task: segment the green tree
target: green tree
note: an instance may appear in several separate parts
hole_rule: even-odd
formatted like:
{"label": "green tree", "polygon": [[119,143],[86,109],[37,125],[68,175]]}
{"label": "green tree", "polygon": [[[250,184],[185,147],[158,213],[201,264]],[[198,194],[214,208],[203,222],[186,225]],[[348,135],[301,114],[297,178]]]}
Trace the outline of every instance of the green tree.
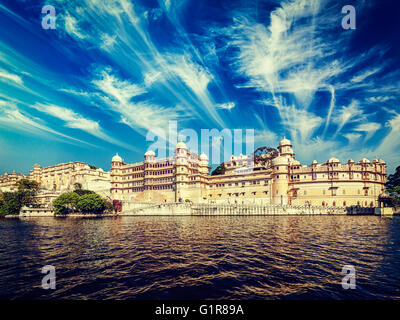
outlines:
{"label": "green tree", "polygon": [[389,204],[396,207],[400,207],[400,167],[399,165],[396,169],[394,174],[389,175],[385,186],[386,190],[390,197],[391,203]]}
{"label": "green tree", "polygon": [[78,182],[76,182],[73,184],[75,192],[77,190],[81,190],[82,188],[82,184]]}
{"label": "green tree", "polygon": [[77,182],[75,183],[74,184],[74,192],[78,194],[80,196],[87,194],[94,194],[94,192],[90,190],[87,190],[82,188],[82,184],[78,182]]}
{"label": "green tree", "polygon": [[26,179],[22,179],[18,181],[17,181],[16,185],[18,190],[27,190],[37,192],[39,189],[39,183],[33,180]]}
{"label": "green tree", "polygon": [[395,173],[388,176],[386,184],[386,189],[388,189],[389,190],[394,188],[395,187],[400,186],[400,166],[398,166],[395,171]]}
{"label": "green tree", "polygon": [[260,165],[266,168],[271,167],[272,161],[272,159],[276,158],[279,154],[278,150],[277,149],[272,147],[263,146],[258,148],[251,154],[251,156],[254,160],[255,165]]}
{"label": "green tree", "polygon": [[70,192],[62,194],[53,201],[53,205],[56,214],[67,214],[71,212],[73,212],[77,210],[77,204],[80,198],[80,197],[77,193],[73,192]]}
{"label": "green tree", "polygon": [[106,202],[100,195],[96,194],[87,194],[80,196],[78,201],[77,204],[77,209],[83,213],[102,213],[105,211],[107,207]]}
{"label": "green tree", "polygon": [[83,189],[79,189],[74,191],[74,192],[80,196],[81,196],[89,194],[94,194],[96,193],[90,190]]}
{"label": "green tree", "polygon": [[35,204],[35,197],[39,189],[39,184],[35,181],[27,179],[22,179],[16,182],[17,191],[13,192],[5,192],[1,194],[0,209],[0,215],[4,216],[7,215],[18,215],[21,209],[25,205],[30,205]]}
{"label": "green tree", "polygon": [[225,173],[226,169],[225,165],[222,163],[217,167],[216,168],[216,169],[212,171],[211,175],[223,175]]}
{"label": "green tree", "polygon": [[2,193],[2,199],[1,201],[2,203],[0,207],[0,215],[4,216],[9,215],[18,215],[23,205],[21,198],[21,194],[17,192],[6,192]]}
{"label": "green tree", "polygon": [[105,200],[106,207],[105,211],[109,212],[107,213],[112,213],[114,212],[114,208],[112,202]]}
{"label": "green tree", "polygon": [[20,179],[16,184],[18,190],[17,191],[17,197],[21,202],[22,206],[24,205],[28,205],[35,204],[36,202],[36,198],[35,198],[38,192],[40,185],[36,181],[27,179]]}

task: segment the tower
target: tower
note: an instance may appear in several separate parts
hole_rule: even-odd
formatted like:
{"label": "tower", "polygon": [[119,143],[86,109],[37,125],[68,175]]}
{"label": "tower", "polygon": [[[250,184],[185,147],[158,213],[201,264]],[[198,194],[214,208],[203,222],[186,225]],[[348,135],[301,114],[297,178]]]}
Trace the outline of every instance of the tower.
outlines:
{"label": "tower", "polygon": [[199,158],[199,170],[202,175],[207,175],[209,171],[208,165],[209,161],[209,160],[206,154],[204,153],[202,153]]}
{"label": "tower", "polygon": [[176,179],[176,186],[175,201],[179,201],[180,197],[184,202],[184,192],[187,186],[188,178],[188,150],[184,142],[179,142],[176,147],[175,154],[175,159],[176,161],[175,165],[176,175],[175,173]]}
{"label": "tower", "polygon": [[110,172],[111,184],[110,192],[112,197],[117,200],[122,200],[122,193],[120,196],[118,193],[118,185],[121,181],[121,176],[120,176],[122,172],[121,168],[123,165],[123,159],[116,152],[116,155],[112,158],[111,163],[111,168]]}
{"label": "tower", "polygon": [[272,180],[272,185],[271,189],[272,195],[272,204],[279,205],[288,205],[289,179],[289,167],[290,163],[294,160],[294,154],[290,140],[285,138],[280,141],[278,148],[279,152],[279,156],[272,160],[272,172],[271,176]]}
{"label": "tower", "polygon": [[150,150],[145,153],[144,158],[144,198],[149,201],[153,200],[153,192],[152,194],[153,186],[153,177],[152,175],[153,165],[155,162],[155,152],[151,150]]}
{"label": "tower", "polygon": [[279,152],[281,156],[287,156],[293,159],[294,159],[294,154],[290,140],[289,140],[284,137],[285,138],[281,140],[278,147]]}

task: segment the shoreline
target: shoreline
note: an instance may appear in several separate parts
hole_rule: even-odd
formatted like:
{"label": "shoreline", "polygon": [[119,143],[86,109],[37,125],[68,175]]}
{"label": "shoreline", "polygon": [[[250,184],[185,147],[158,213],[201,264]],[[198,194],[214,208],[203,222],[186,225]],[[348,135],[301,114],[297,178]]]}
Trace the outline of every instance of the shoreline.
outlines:
{"label": "shoreline", "polygon": [[65,215],[56,215],[53,210],[47,208],[43,210],[39,209],[27,209],[14,216],[4,216],[9,219],[18,218],[42,217],[65,218],[96,218],[132,216],[276,216],[280,215],[293,216],[318,215],[330,216],[335,215],[363,216],[367,215],[372,216],[394,216],[399,214],[399,211],[394,208],[388,207],[381,208],[367,207],[333,207],[311,206],[273,205],[258,205],[208,204],[166,203],[158,204],[150,203],[128,208],[118,213],[106,213],[102,214],[92,213],[85,214],[81,213],[72,213]]}

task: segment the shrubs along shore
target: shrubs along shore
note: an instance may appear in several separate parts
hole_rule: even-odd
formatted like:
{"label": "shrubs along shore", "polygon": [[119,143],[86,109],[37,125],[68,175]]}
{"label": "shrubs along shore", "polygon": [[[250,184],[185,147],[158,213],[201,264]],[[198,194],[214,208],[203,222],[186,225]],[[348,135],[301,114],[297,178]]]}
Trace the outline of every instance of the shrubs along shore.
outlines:
{"label": "shrubs along shore", "polygon": [[[118,208],[114,209],[113,204],[91,190],[83,190],[81,184],[77,183],[74,186],[75,190],[72,192],[63,193],[53,201],[53,206],[55,215],[59,216],[72,215],[70,216],[94,215],[96,216],[100,215],[113,214]],[[11,192],[4,192],[0,193],[0,217],[4,217],[19,216],[22,207],[28,207],[34,210],[40,210],[40,206],[36,202],[35,196],[37,195],[39,188],[39,184],[35,181],[26,179],[22,179],[17,182],[17,191]]]}

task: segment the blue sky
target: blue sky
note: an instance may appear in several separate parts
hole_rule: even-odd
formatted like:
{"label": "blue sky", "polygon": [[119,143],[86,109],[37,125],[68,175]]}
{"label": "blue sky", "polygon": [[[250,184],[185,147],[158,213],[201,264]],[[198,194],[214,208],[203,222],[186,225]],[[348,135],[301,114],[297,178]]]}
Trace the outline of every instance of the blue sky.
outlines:
{"label": "blue sky", "polygon": [[[308,165],[314,159],[322,162],[334,155],[341,160],[382,157],[392,172],[399,163],[400,139],[400,41],[400,5],[393,1],[326,1],[300,0],[296,1],[174,0],[118,0],[42,1],[2,0],[0,6],[0,172],[28,172],[35,162],[45,166],[68,161],[83,161],[109,171],[111,158],[116,151],[128,162],[142,161],[144,153],[152,142],[146,141],[147,132],[155,128],[167,128],[170,120],[178,121],[178,130],[190,128],[200,133],[200,129],[255,129],[255,146],[275,146],[284,135],[292,141],[297,159]],[[343,30],[341,23],[343,6],[349,4],[356,8],[356,30]],[[56,8],[56,29],[43,29],[41,8],[48,3]]]}

